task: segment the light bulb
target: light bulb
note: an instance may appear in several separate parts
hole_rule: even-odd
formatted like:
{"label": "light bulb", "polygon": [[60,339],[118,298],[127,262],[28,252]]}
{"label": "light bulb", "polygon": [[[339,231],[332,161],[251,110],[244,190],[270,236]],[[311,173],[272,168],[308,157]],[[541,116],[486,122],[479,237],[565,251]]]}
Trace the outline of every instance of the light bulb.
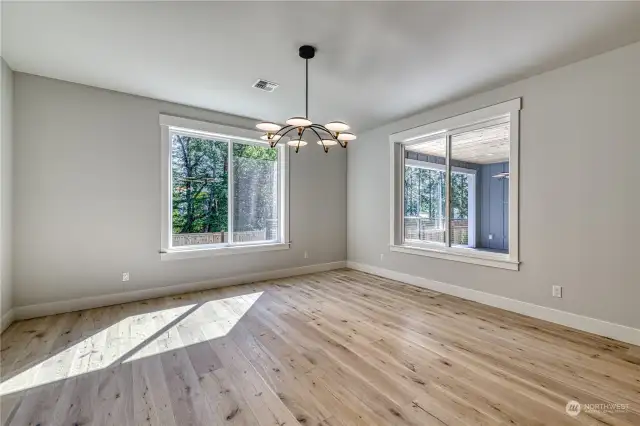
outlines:
{"label": "light bulb", "polygon": [[350,128],[346,123],[338,121],[334,121],[334,122],[327,123],[324,127],[331,131],[336,132],[342,132],[350,129]]}
{"label": "light bulb", "polygon": [[346,132],[347,133],[340,133],[337,137],[339,140],[344,141],[351,141],[356,139],[357,138],[354,134]]}
{"label": "light bulb", "polygon": [[281,128],[282,127],[274,123],[268,122],[261,122],[256,125],[257,128],[263,131],[268,132],[276,132],[280,130]]}
{"label": "light bulb", "polygon": [[319,140],[317,143],[320,145],[329,146],[333,146],[338,144],[338,142],[332,139],[322,139],[324,140]]}
{"label": "light bulb", "polygon": [[307,142],[303,140],[291,140],[287,142],[287,145],[290,146],[295,147],[300,146],[300,147],[308,145],[307,144]]}
{"label": "light bulb", "polygon": [[291,117],[293,118],[289,118],[286,122],[287,124],[296,127],[309,127],[312,123],[311,121],[306,118],[302,117]]}

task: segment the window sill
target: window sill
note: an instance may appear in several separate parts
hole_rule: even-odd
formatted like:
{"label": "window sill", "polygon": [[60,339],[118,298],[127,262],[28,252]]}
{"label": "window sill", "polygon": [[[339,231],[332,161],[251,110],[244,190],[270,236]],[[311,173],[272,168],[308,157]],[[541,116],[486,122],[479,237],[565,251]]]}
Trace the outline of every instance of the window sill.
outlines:
{"label": "window sill", "polygon": [[218,256],[241,254],[245,254],[268,251],[286,250],[290,248],[290,243],[266,243],[264,244],[241,245],[218,247],[201,247],[175,248],[164,251],[160,254],[162,260],[173,260],[194,258]]}
{"label": "window sill", "polygon": [[508,254],[485,252],[469,248],[459,248],[451,247],[447,248],[419,246],[399,245],[391,245],[390,250],[396,252],[432,257],[451,261],[455,261],[511,270],[519,270],[519,261],[511,259]]}

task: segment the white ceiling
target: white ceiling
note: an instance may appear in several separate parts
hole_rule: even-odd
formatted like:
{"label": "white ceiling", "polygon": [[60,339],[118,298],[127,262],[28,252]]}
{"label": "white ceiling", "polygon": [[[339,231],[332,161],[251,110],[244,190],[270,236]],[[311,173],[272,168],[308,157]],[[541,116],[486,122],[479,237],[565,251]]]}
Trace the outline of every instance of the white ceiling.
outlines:
{"label": "white ceiling", "polygon": [[[486,127],[454,135],[451,139],[451,159],[478,164],[488,164],[509,161],[510,141],[509,137],[510,133],[510,123],[505,123]],[[423,154],[444,158],[446,154],[446,139],[443,137],[431,137],[427,141],[406,146],[406,150]]]}
{"label": "white ceiling", "polygon": [[[279,121],[304,113],[304,63],[297,55],[297,47],[305,42],[318,46],[317,57],[310,62],[310,118],[318,123],[336,119],[350,122],[358,132],[447,101],[576,61],[640,39],[640,2],[408,2],[189,2],[2,2],[2,55],[14,70],[260,119]],[[266,93],[250,87],[259,77],[281,84],[274,93]]]}

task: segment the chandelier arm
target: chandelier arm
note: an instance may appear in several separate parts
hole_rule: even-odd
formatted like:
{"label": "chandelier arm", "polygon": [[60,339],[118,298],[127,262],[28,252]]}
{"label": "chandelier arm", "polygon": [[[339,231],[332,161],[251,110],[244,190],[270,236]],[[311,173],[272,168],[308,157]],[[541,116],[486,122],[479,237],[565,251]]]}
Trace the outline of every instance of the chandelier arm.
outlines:
{"label": "chandelier arm", "polygon": [[274,134],[275,137],[277,135],[284,130],[288,131],[287,132],[293,128],[295,126],[287,125],[283,127]]}
{"label": "chandelier arm", "polygon": [[[270,141],[270,144],[271,148],[275,148],[280,140],[287,134],[291,131],[297,128],[293,126],[287,126],[287,127],[291,127],[283,133],[278,140],[274,141],[273,146]],[[286,129],[286,127],[275,133],[274,136],[284,129]]]}
{"label": "chandelier arm", "polygon": [[316,135],[321,142],[322,138],[315,129],[313,124],[312,126],[310,126],[311,129]]}
{"label": "chandelier arm", "polygon": [[328,134],[333,139],[335,139],[332,133],[327,129],[323,126],[318,124],[313,123],[310,127],[312,127]]}
{"label": "chandelier arm", "polygon": [[310,127],[313,132],[315,133],[322,145],[325,153],[328,153],[328,149],[325,145],[323,141],[323,140],[319,134],[315,129],[316,128]]}
{"label": "chandelier arm", "polygon": [[342,148],[346,148],[346,143],[344,144],[329,130],[325,127],[321,125],[316,124],[312,124],[311,127],[314,127],[319,129],[330,135],[332,139],[336,141]]}
{"label": "chandelier arm", "polygon": [[295,153],[298,153],[299,151],[300,146],[300,142],[302,139],[302,137],[306,129],[307,128],[303,128],[303,129],[299,136],[298,141],[298,142],[295,149]]}
{"label": "chandelier arm", "polygon": [[290,129],[289,129],[281,135],[281,139],[282,138],[287,135],[287,134],[293,130],[297,129],[297,127],[293,126],[292,125]]}

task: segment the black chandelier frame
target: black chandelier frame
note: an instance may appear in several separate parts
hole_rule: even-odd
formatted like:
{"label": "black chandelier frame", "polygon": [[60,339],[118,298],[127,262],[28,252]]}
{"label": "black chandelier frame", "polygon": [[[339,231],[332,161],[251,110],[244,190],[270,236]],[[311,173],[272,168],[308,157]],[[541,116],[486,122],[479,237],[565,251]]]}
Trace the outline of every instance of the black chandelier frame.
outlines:
{"label": "black chandelier frame", "polygon": [[[267,132],[267,139],[271,148],[275,148],[280,140],[281,140],[290,132],[297,129],[298,133],[297,142],[299,143],[295,145],[295,152],[298,153],[300,146],[300,141],[302,141],[302,137],[307,130],[311,130],[315,134],[322,145],[324,152],[328,154],[329,148],[323,141],[328,139],[336,141],[342,148],[347,148],[348,142],[337,139],[341,132],[333,132],[322,125],[316,124],[312,124],[308,126],[299,126],[287,125],[283,127],[276,132]],[[308,117],[309,69],[309,60],[315,56],[315,47],[308,45],[304,45],[299,48],[299,56],[305,60],[305,114],[304,118],[310,121]],[[318,131],[326,133],[330,138],[323,138]],[[277,136],[278,138],[274,140]]]}

